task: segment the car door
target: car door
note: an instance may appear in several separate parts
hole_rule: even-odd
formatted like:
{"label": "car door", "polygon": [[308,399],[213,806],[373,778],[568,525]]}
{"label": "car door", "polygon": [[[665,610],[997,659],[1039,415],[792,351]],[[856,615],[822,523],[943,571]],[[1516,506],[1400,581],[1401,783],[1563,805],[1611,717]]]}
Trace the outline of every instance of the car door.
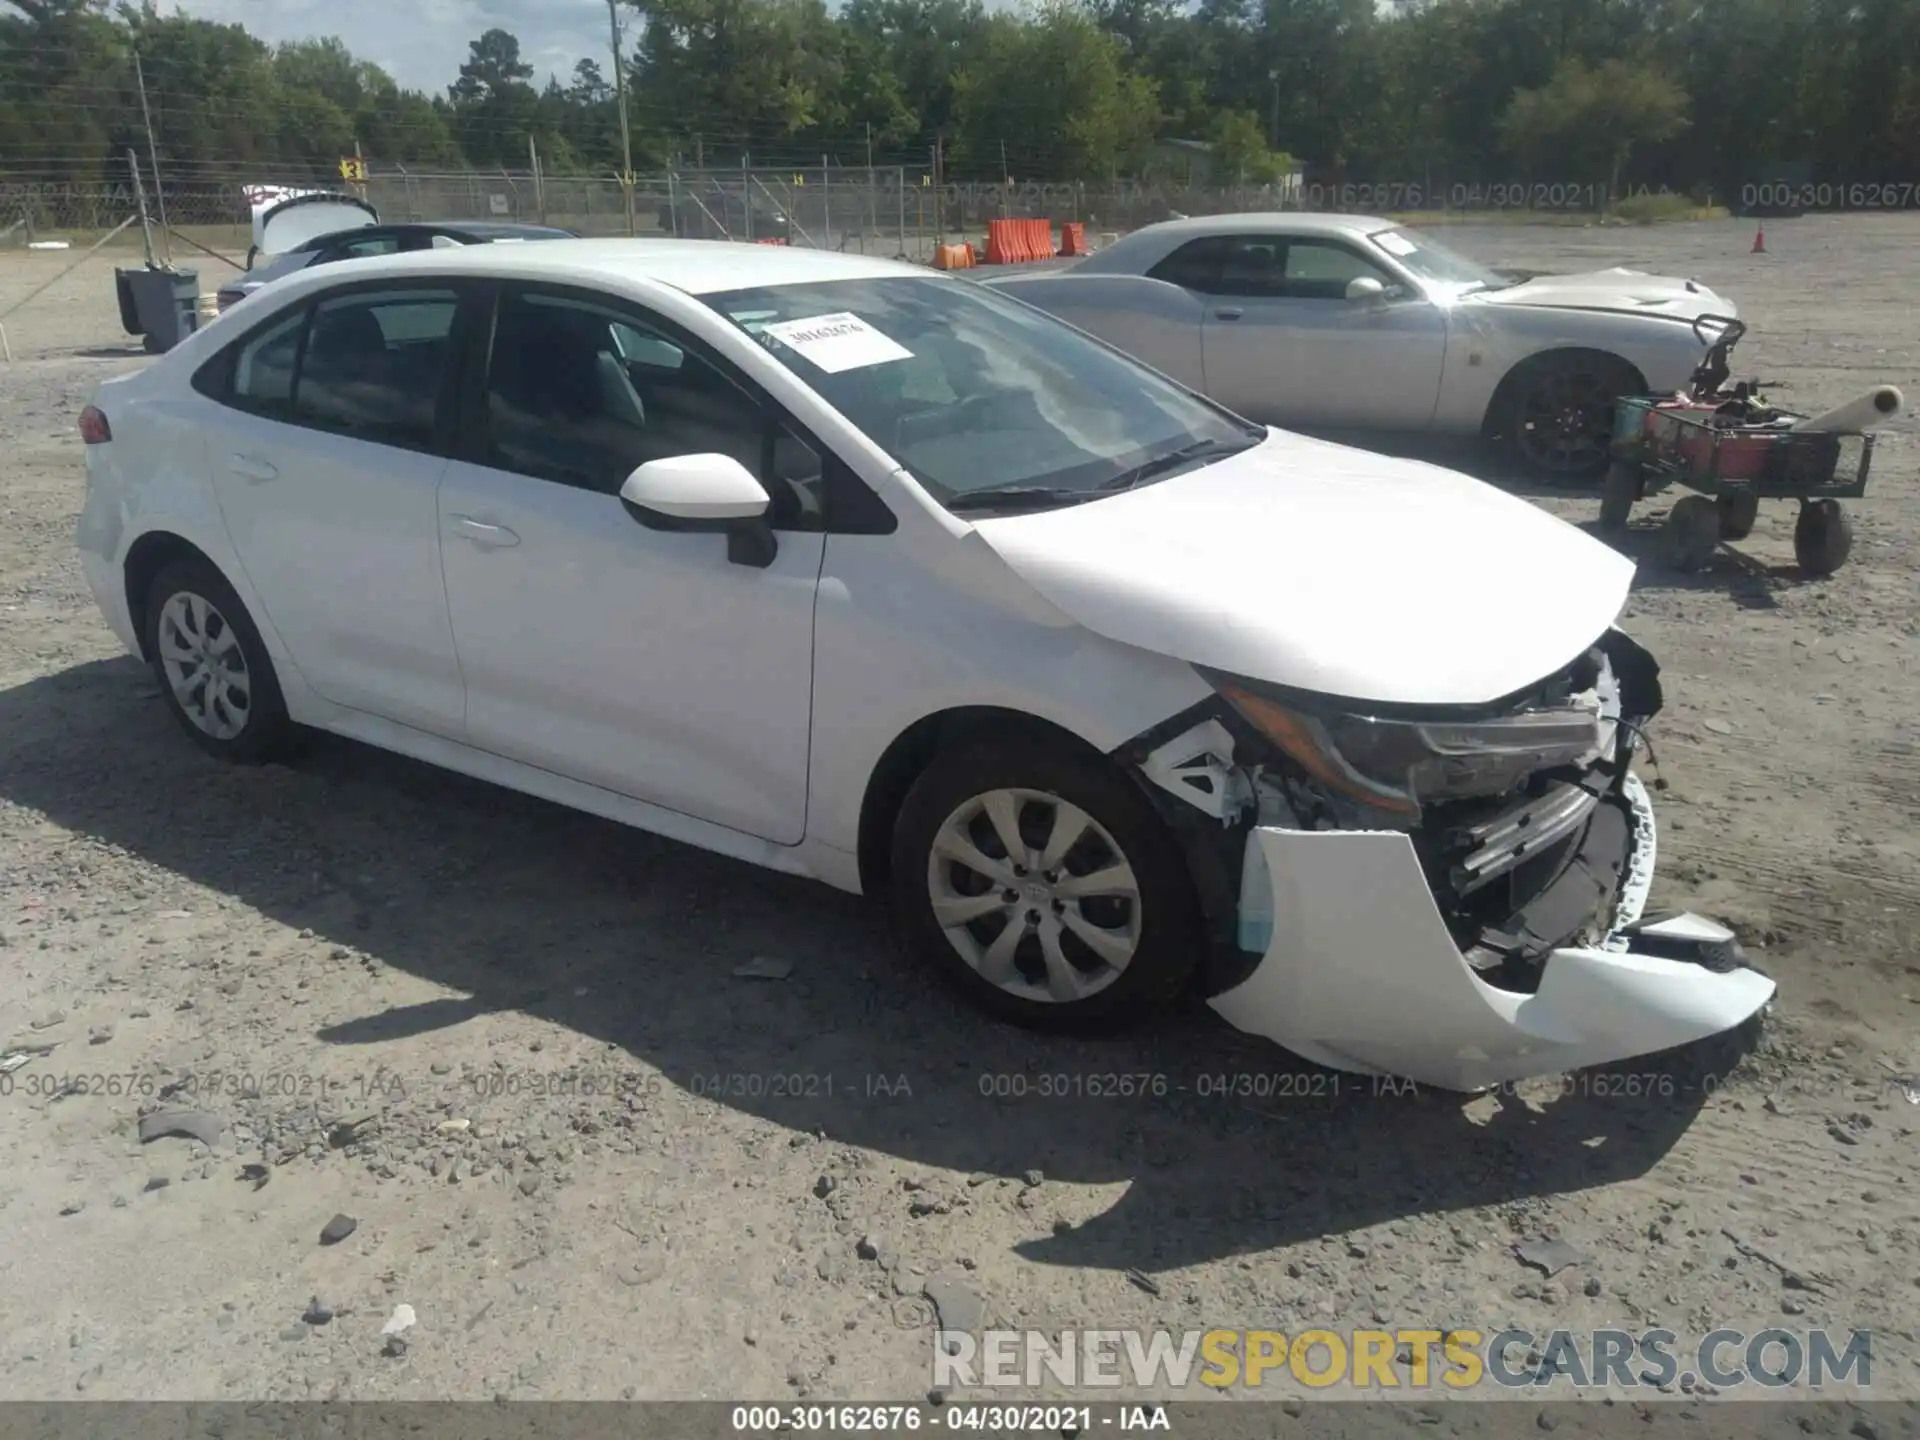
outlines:
{"label": "car door", "polygon": [[[1216,250],[1218,267],[1208,285],[1210,297],[1202,328],[1203,363],[1210,393],[1251,418],[1282,425],[1420,430],[1431,422],[1448,339],[1445,314],[1411,286],[1342,238],[1266,235],[1233,236]],[[1355,300],[1346,297],[1351,280],[1376,280],[1384,291],[1378,298]]]}
{"label": "car door", "polygon": [[461,293],[455,284],[426,281],[332,290],[264,321],[227,348],[194,382],[214,399],[205,434],[207,461],[223,517],[248,582],[307,684],[326,700],[443,735],[459,736],[465,705],[441,571],[436,489],[446,467],[445,444],[453,398],[451,336]]}
{"label": "car door", "polygon": [[[796,843],[803,837],[810,728],[814,605],[825,545],[819,504],[823,455],[732,370],[685,332],[638,307],[587,291],[517,283],[501,287],[484,365],[474,365],[464,428],[469,442],[440,489],[440,521],[454,634],[467,693],[466,726],[471,743],[494,753],[778,843]],[[765,568],[730,560],[727,535],[649,529],[628,513],[617,492],[634,467],[667,456],[716,452],[735,456],[768,485],[778,550]]]}

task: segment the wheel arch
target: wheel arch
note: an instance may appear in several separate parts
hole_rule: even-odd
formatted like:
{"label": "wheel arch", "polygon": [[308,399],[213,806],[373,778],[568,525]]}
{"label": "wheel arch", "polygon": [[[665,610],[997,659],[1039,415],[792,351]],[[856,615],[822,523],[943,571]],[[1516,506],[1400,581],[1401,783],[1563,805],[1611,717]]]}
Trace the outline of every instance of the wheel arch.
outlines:
{"label": "wheel arch", "polygon": [[146,610],[149,589],[162,568],[176,560],[191,559],[203,562],[222,575],[227,574],[213,558],[189,540],[171,531],[153,530],[142,535],[130,546],[122,566],[128,615],[143,660],[151,661]]}
{"label": "wheel arch", "polygon": [[1648,383],[1641,367],[1623,353],[1600,346],[1560,344],[1535,351],[1516,360],[1501,377],[1494,389],[1481,418],[1481,435],[1490,440],[1499,436],[1506,411],[1529,374],[1554,360],[1571,356],[1594,357],[1625,368],[1632,376],[1634,387],[1632,393],[1645,393]]}
{"label": "wheel arch", "polygon": [[925,715],[895,737],[870,772],[859,814],[856,857],[862,892],[870,896],[884,894],[890,876],[892,835],[899,812],[914,782],[940,752],[981,738],[1020,736],[1066,744],[1111,766],[1113,760],[1088,741],[1063,725],[1028,713],[997,706],[960,706]]}

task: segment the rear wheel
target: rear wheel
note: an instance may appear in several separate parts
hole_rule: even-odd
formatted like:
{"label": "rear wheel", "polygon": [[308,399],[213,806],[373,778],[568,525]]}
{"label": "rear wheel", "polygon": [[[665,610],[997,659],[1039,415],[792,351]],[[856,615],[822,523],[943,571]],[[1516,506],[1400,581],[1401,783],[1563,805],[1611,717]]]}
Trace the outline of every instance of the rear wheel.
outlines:
{"label": "rear wheel", "polygon": [[1602,497],[1599,519],[1602,528],[1608,530],[1623,530],[1627,526],[1633,505],[1639,497],[1641,482],[1640,466],[1630,461],[1614,460],[1608,470]]}
{"label": "rear wheel", "polygon": [[1615,400],[1640,388],[1639,376],[1624,360],[1598,351],[1562,351],[1525,361],[1505,383],[1493,426],[1517,459],[1533,477],[1557,484],[1580,485],[1596,480],[1609,466]]}
{"label": "rear wheel", "polygon": [[293,730],[266,647],[240,599],[222,575],[207,561],[189,557],[164,565],[149,587],[145,607],[146,649],[166,702],[194,743],[216,757],[240,763],[259,763],[282,752]]}
{"label": "rear wheel", "polygon": [[1826,576],[1840,569],[1850,554],[1852,535],[1850,519],[1838,500],[1819,499],[1804,503],[1796,524],[1794,543],[1796,558],[1802,569],[1813,575]]}
{"label": "rear wheel", "polygon": [[1720,537],[1725,540],[1736,541],[1747,538],[1751,533],[1757,520],[1758,496],[1753,490],[1735,489],[1727,491],[1716,497],[1720,523]]}
{"label": "rear wheel", "polygon": [[976,1002],[999,1017],[1037,1028],[1086,1032],[1118,1028],[1160,1011],[1182,990],[1202,956],[1203,936],[1191,881],[1178,847],[1143,794],[1101,760],[1061,742],[984,742],[937,758],[910,790],[896,824],[891,864],[894,916],[906,945]]}
{"label": "rear wheel", "polygon": [[1677,501],[1668,516],[1662,538],[1665,562],[1673,569],[1689,573],[1702,569],[1709,563],[1721,538],[1719,511],[1713,500],[1704,495],[1690,494]]}

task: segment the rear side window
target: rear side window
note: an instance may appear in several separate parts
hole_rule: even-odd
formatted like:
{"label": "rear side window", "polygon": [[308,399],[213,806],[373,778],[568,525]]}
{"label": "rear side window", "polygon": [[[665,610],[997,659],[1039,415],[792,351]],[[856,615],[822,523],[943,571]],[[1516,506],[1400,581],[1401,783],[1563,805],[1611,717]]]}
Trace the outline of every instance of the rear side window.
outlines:
{"label": "rear side window", "polygon": [[297,374],[293,406],[294,422],[371,441],[410,448],[430,448],[434,438],[437,412],[447,373],[451,335],[459,299],[453,291],[419,290],[360,293],[320,303],[314,310]]}
{"label": "rear side window", "polygon": [[284,418],[291,410],[300,343],[305,327],[305,310],[295,312],[241,345],[233,358],[232,399],[245,408]]}

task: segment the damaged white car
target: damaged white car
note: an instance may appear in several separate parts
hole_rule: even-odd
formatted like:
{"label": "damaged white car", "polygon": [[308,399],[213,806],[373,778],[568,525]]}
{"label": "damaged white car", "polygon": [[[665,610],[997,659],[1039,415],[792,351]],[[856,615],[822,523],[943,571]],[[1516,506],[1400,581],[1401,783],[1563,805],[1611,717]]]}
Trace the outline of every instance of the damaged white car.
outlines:
{"label": "damaged white car", "polygon": [[[113,630],[152,667],[186,735],[211,753],[246,762],[278,752],[296,725],[323,728],[759,864],[890,898],[911,947],[997,1014],[1029,1024],[1096,1029],[1142,1018],[1198,984],[1225,1019],[1332,1066],[1466,1088],[1659,1050],[1739,1026],[1773,994],[1724,929],[1694,918],[1641,923],[1654,857],[1654,818],[1629,763],[1660,698],[1656,664],[1614,626],[1632,568],[1610,549],[1522,502],[1456,473],[1264,429],[991,290],[889,262],[769,246],[568,241],[424,252],[291,276],[259,297],[259,313],[195,335],[144,372],[104,382],[81,419],[90,482],[77,536],[86,575]],[[1476,555],[1500,578],[1473,582]]]}

